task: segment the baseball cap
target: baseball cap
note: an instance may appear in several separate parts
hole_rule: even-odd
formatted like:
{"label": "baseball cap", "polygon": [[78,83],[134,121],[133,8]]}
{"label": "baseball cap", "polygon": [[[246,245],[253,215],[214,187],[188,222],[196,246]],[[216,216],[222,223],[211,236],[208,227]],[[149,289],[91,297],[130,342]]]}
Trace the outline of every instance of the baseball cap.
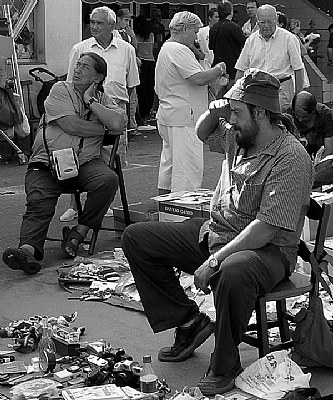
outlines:
{"label": "baseball cap", "polygon": [[254,105],[259,106],[274,113],[281,113],[281,109],[279,99],[279,92],[280,84],[279,80],[269,73],[255,68],[251,68],[246,70],[243,77],[236,82],[232,88],[223,96],[228,99],[235,100]]}
{"label": "baseball cap", "polygon": [[117,15],[118,18],[125,18],[123,17],[132,18],[133,16],[133,15],[130,11],[130,10],[126,8],[122,8],[118,10]]}

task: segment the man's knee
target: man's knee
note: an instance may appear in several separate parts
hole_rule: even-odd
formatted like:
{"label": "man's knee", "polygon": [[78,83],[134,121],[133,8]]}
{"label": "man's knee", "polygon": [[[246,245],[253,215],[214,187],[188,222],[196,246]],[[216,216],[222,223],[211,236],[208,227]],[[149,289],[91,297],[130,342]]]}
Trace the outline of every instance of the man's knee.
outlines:
{"label": "man's knee", "polygon": [[133,240],[141,235],[141,225],[144,223],[136,223],[128,226],[127,226],[122,235],[121,240],[121,246],[123,249],[125,253],[130,251],[133,247]]}
{"label": "man's knee", "polygon": [[229,289],[234,288],[239,289],[241,283],[244,283],[246,279],[251,279],[251,275],[247,267],[250,262],[250,255],[248,251],[243,251],[232,254],[228,257],[221,263],[220,270],[220,279],[227,283]]}
{"label": "man's knee", "polygon": [[117,190],[118,186],[119,183],[117,174],[113,171],[112,170],[107,168],[104,173],[100,174],[95,181],[96,187],[100,188],[102,187],[107,191],[114,192]]}

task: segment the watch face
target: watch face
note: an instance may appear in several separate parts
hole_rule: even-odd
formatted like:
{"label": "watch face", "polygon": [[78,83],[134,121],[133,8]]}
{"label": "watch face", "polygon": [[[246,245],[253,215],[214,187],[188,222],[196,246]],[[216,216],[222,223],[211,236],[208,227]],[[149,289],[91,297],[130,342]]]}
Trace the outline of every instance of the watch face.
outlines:
{"label": "watch face", "polygon": [[209,258],[209,267],[213,268],[217,268],[218,266],[218,261],[214,256],[211,256],[210,260]]}

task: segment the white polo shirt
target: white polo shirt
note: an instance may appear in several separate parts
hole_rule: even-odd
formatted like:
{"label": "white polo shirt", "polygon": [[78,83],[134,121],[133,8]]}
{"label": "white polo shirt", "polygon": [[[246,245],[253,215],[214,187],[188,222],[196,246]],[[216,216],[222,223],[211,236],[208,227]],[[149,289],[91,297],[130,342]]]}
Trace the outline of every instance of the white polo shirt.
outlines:
{"label": "white polo shirt", "polygon": [[246,41],[241,53],[235,65],[236,70],[244,71],[250,68],[257,68],[270,73],[279,79],[285,78],[294,74],[294,71],[302,69],[304,67],[301,56],[300,45],[296,36],[290,32],[277,26],[276,30],[270,39],[267,41],[262,37],[259,31],[257,31],[250,36]]}
{"label": "white polo shirt", "polygon": [[127,89],[139,85],[139,75],[136,60],[135,50],[133,46],[125,41],[116,37],[113,38],[109,46],[105,49],[92,37],[74,45],[70,53],[69,58],[68,80],[71,81],[73,76],[74,70],[76,63],[82,54],[86,52],[93,52],[103,57],[107,64],[107,76],[104,85],[105,93],[115,99],[127,102],[129,101]]}

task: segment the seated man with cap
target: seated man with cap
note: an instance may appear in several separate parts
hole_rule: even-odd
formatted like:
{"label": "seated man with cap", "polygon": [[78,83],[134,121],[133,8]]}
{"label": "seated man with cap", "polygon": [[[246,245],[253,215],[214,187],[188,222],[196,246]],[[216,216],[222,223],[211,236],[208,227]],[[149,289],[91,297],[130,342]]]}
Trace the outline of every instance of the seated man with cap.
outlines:
{"label": "seated man with cap", "polygon": [[[225,153],[220,179],[211,202],[210,220],[190,219],[178,223],[170,222],[144,222],[128,226],[122,236],[122,246],[129,263],[150,325],[155,333],[176,327],[175,342],[171,347],[162,348],[157,356],[161,362],[178,362],[187,359],[213,332],[215,336],[215,346],[211,356],[208,372],[197,384],[205,397],[230,391],[234,386],[236,377],[242,370],[238,347],[253,311],[257,297],[271,290],[276,284],[290,275],[296,264],[298,245],[305,215],[309,205],[313,176],[313,168],[310,157],[300,142],[288,131],[291,121],[281,114],[279,100],[279,81],[270,73],[250,68],[225,95],[226,99],[214,101],[197,122],[197,133],[200,139],[208,143],[212,150]],[[207,294],[213,291],[216,314],[215,324],[206,314],[200,312],[198,305],[185,294],[173,267],[194,275],[195,286]],[[230,124],[225,124],[225,119],[229,120]]]}

